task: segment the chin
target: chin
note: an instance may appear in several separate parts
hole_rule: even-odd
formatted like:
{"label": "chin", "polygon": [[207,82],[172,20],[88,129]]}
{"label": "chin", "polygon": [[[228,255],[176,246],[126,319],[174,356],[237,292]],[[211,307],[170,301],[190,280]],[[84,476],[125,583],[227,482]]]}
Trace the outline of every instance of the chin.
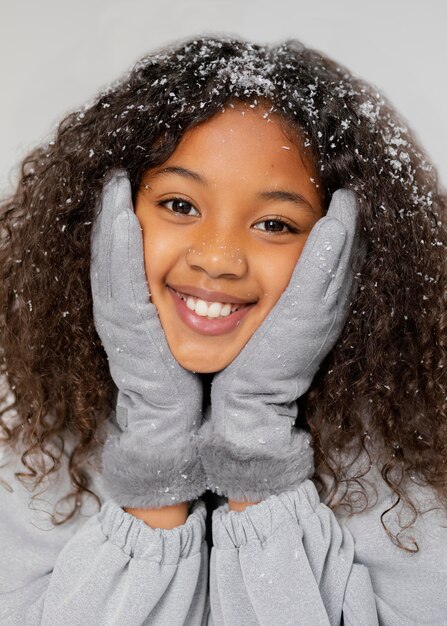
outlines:
{"label": "chin", "polygon": [[183,368],[194,373],[203,374],[208,374],[215,373],[224,368],[231,362],[231,358],[222,359],[210,358],[209,351],[206,355],[206,358],[202,355],[193,352],[192,350],[188,353],[183,351],[179,352],[178,350],[172,352],[175,359]]}
{"label": "chin", "polygon": [[192,359],[176,359],[181,366],[185,369],[194,373],[201,374],[206,374],[215,373],[226,366],[225,364],[221,367],[216,367],[216,363],[206,365],[202,362]]}

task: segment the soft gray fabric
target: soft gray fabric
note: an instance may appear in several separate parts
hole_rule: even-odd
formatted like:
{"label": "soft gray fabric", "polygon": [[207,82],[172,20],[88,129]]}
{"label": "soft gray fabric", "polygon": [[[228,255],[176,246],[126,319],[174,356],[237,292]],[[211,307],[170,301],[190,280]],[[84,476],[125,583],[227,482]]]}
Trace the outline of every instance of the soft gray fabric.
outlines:
{"label": "soft gray fabric", "polygon": [[53,478],[33,508],[29,507],[30,495],[13,476],[13,472],[23,468],[17,459],[0,471],[0,554],[0,625],[5,626],[177,626],[299,626],[339,624],[342,609],[345,626],[445,626],[447,613],[447,534],[445,514],[436,509],[431,489],[414,486],[411,494],[426,512],[412,531],[419,544],[421,552],[411,555],[392,545],[381,524],[380,515],[393,499],[374,467],[366,477],[379,488],[376,506],[351,518],[333,514],[319,498],[313,483],[307,479],[296,490],[275,495],[238,513],[221,504],[212,514],[214,544],[209,565],[210,591],[207,595],[208,555],[205,542],[205,510],[200,500],[194,505],[185,525],[171,530],[154,530],[124,511],[105,494],[99,472],[91,470],[93,491],[99,495],[103,506],[98,514],[93,503],[86,502],[77,520],[53,528],[45,511],[51,512],[56,501],[70,488],[67,471],[68,459],[72,448],[68,436],[60,473]]}
{"label": "soft gray fabric", "polygon": [[255,501],[297,486],[313,473],[313,456],[308,434],[293,427],[297,414],[297,399],[307,391],[321,363],[335,344],[345,324],[354,285],[354,276],[364,259],[366,248],[359,232],[357,198],[351,190],[341,189],[334,193],[326,216],[317,221],[311,231],[288,284],[278,301],[243,349],[229,365],[213,377],[211,392],[212,419],[200,429],[200,450],[207,477],[207,488],[233,499]]}
{"label": "soft gray fabric", "polygon": [[71,445],[67,445],[67,450],[63,455],[61,472],[46,483],[47,489],[30,508],[30,493],[13,477],[13,471],[23,468],[16,458],[0,472],[0,486],[0,626],[136,626],[140,625],[167,626],[201,625],[207,614],[208,551],[205,536],[206,507],[200,499],[195,502],[185,524],[171,530],[154,529],[122,509],[106,494],[100,473],[91,471],[93,482],[91,488],[100,498],[102,506],[98,513],[96,503],[87,499],[77,519],[56,527],[51,526],[48,513],[52,512],[54,503],[70,489],[67,467]]}
{"label": "soft gray fabric", "polygon": [[[247,507],[243,512],[229,511],[226,503],[213,512],[213,546],[210,563],[210,605],[215,626],[325,626],[329,625],[360,626],[445,626],[447,619],[447,516],[430,488],[409,485],[409,493],[424,514],[407,535],[418,541],[420,551],[411,555],[392,544],[381,523],[380,514],[394,502],[394,497],[381,478],[379,469],[374,465],[366,475],[371,494],[376,490],[376,504],[371,508],[350,518],[346,512],[336,516],[320,499],[312,481],[306,480],[295,490],[271,496],[258,504]],[[387,520],[393,530],[398,529],[397,518],[406,519],[405,509],[400,504]]]}
{"label": "soft gray fabric", "polygon": [[197,376],[181,367],[173,357],[165,338],[156,307],[150,300],[148,285],[146,281],[141,227],[133,209],[130,183],[125,170],[114,170],[108,174],[97,209],[91,237],[91,283],[95,326],[108,357],[111,375],[118,389],[116,413],[122,432],[106,440],[103,457],[105,486],[111,497],[123,507],[161,507],[195,499],[205,491],[205,477],[198,453],[195,438],[202,416],[202,385]]}

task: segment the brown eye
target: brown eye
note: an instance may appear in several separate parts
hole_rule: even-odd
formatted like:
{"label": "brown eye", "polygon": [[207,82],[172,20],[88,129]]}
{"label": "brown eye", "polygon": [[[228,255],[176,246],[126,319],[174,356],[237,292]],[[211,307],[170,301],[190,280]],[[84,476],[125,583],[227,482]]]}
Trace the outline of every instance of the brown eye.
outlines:
{"label": "brown eye", "polygon": [[271,218],[273,219],[264,220],[256,224],[266,224],[265,228],[261,228],[260,230],[264,230],[267,232],[275,234],[279,234],[298,233],[299,231],[294,227],[286,222],[282,219],[276,218]]}
{"label": "brown eye", "polygon": [[[173,213],[179,213],[177,214],[188,216],[191,209],[197,210],[191,203],[183,199],[179,198],[171,198],[173,199],[166,200],[159,203],[160,206],[163,206]],[[171,207],[167,206],[171,203],[172,205]]]}

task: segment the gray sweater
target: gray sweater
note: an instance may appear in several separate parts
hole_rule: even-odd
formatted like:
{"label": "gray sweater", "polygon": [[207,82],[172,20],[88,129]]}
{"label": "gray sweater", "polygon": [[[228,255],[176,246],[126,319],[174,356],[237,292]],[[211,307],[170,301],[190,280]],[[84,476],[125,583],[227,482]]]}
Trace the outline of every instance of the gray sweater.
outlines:
{"label": "gray sweater", "polygon": [[[92,489],[102,499],[99,513],[95,501],[87,500],[74,520],[54,527],[49,518],[55,502],[70,490],[66,461],[72,445],[68,435],[61,470],[39,489],[42,494],[30,508],[31,494],[12,474],[23,467],[13,454],[3,452],[1,462],[10,461],[0,472],[0,625],[134,626],[147,623],[156,626],[255,626],[314,626],[335,625],[370,626],[447,625],[447,520],[430,489],[414,486],[412,494],[425,509],[437,506],[420,517],[412,532],[421,550],[413,555],[393,546],[381,523],[380,515],[393,500],[374,466],[367,476],[378,491],[377,503],[367,511],[353,516],[332,512],[320,499],[314,483],[308,479],[295,490],[273,496],[241,512],[229,511],[225,499],[209,492],[192,504],[186,524],[170,530],[154,529],[126,512],[104,494],[100,472],[91,467]],[[59,506],[61,513],[69,509]]]}

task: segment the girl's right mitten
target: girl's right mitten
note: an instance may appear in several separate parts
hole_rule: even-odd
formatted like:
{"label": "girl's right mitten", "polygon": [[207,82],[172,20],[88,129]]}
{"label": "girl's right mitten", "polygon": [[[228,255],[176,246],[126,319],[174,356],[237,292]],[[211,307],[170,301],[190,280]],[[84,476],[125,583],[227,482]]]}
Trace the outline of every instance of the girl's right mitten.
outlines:
{"label": "girl's right mitten", "polygon": [[118,434],[109,434],[105,442],[102,455],[103,467],[102,477],[105,489],[120,506],[132,508],[152,508],[166,506],[198,498],[206,489],[205,476],[198,453],[196,439],[197,430],[201,423],[202,405],[202,387],[198,376],[180,366],[173,356],[166,341],[155,305],[151,303],[145,273],[141,227],[133,209],[130,183],[125,170],[114,170],[108,174],[97,209],[91,236],[91,268],[90,273],[95,327],[108,357],[110,372],[117,389],[116,419],[120,428]]}

